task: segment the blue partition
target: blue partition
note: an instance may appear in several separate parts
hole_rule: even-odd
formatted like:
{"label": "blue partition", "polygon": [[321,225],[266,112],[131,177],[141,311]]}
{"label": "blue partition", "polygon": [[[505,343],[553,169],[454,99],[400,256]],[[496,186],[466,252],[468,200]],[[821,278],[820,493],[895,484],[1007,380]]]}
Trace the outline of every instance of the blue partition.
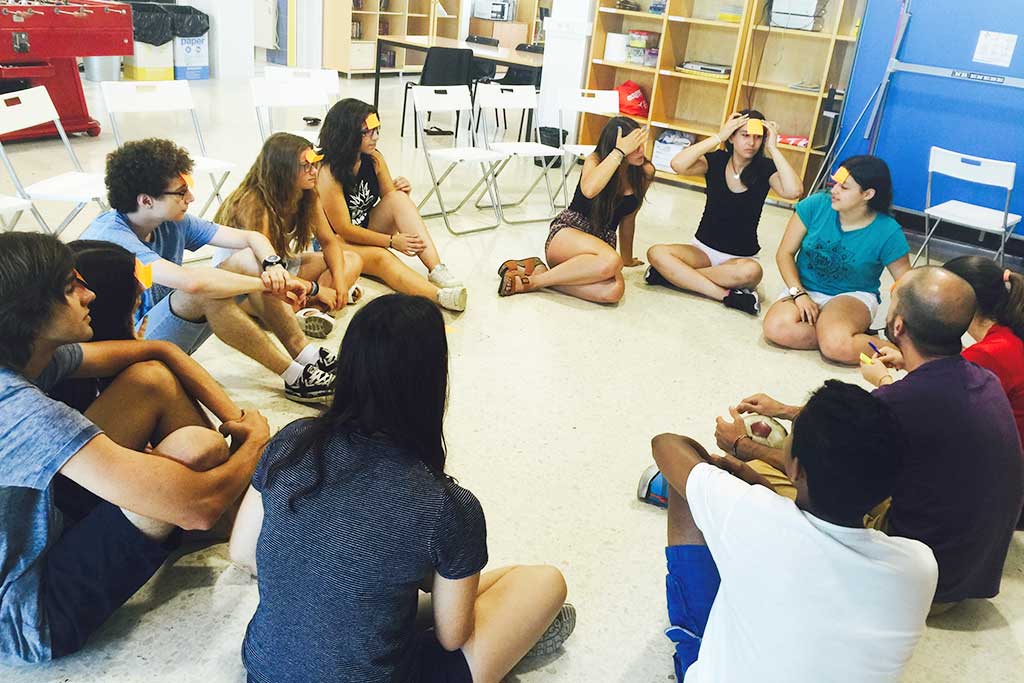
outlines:
{"label": "blue partition", "polygon": [[[1024,89],[908,73],[896,73],[891,81],[876,151],[893,169],[896,208],[920,212],[925,205],[929,148],[934,145],[969,154],[1019,163],[1011,211],[1024,215]],[[911,6],[912,16],[899,58],[904,62],[1024,78],[1024,2],[1017,0],[914,0]],[[853,125],[883,78],[895,38],[900,7],[900,0],[870,0],[864,19],[839,140],[854,132],[841,157],[867,152],[868,142],[864,137],[871,109],[855,129]],[[1009,69],[972,61],[980,30],[1021,34]],[[1002,209],[1005,202],[1005,191],[938,178],[933,185],[933,195],[940,200],[952,198]]]}

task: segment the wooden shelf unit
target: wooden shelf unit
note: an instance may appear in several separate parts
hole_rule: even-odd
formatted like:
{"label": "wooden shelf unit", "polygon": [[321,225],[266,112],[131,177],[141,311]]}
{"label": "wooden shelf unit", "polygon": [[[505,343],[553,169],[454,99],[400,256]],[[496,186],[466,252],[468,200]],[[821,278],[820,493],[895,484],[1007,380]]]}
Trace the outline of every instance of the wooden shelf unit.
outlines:
{"label": "wooden shelf unit", "polygon": [[[639,84],[651,107],[648,119],[630,117],[651,127],[647,154],[652,156],[654,142],[664,129],[692,133],[699,139],[715,135],[731,112],[746,108],[761,109],[770,120],[778,121],[782,135],[805,136],[811,141],[808,148],[780,144],[780,150],[809,185],[824,162],[828,125],[822,125],[822,112],[831,86],[844,91],[852,68],[859,26],[867,0],[830,0],[820,32],[769,27],[764,0],[733,0],[744,8],[739,23],[719,19],[720,0],[670,0],[663,16],[645,12],[650,0],[640,0],[641,11],[616,9],[614,0],[599,0],[594,23],[591,58],[585,87],[592,89],[613,89],[628,79]],[[658,67],[610,62],[603,58],[608,33],[627,33],[630,29],[660,32]],[[680,72],[675,67],[684,61],[703,61],[730,65],[734,68],[727,79]],[[582,142],[593,144],[609,116],[584,114],[580,129]],[[684,178],[659,170],[656,178],[704,187],[704,178]],[[789,87],[803,80],[820,85],[816,91],[806,92]]]}
{"label": "wooden shelf unit", "polygon": [[[347,75],[370,74],[375,72],[376,40],[379,35],[458,37],[460,2],[456,0],[362,0],[359,9],[353,8],[354,0],[324,0],[323,13],[323,67],[336,70]],[[388,47],[395,55],[395,66],[381,68],[382,73],[415,73],[421,70],[425,52]],[[361,25],[361,38],[352,38],[352,23]],[[448,16],[442,16],[437,5],[443,6]]]}
{"label": "wooden shelf unit", "polygon": [[[539,14],[541,9],[551,10],[554,0],[519,0],[516,5],[516,15],[512,21],[506,22],[471,17],[469,27],[470,34],[488,37],[497,37],[503,41],[501,46],[514,49],[519,42],[529,43],[543,42],[543,24]],[[521,39],[511,40],[504,37],[517,34]],[[516,31],[511,27],[521,27],[520,31]],[[579,0],[562,0],[566,2]],[[506,31],[501,28],[511,29]]]}

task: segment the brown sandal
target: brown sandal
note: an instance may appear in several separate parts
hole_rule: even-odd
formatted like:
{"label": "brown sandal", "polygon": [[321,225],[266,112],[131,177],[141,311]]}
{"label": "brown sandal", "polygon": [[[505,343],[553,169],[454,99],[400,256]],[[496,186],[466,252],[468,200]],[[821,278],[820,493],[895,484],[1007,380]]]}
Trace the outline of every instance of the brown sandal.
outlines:
{"label": "brown sandal", "polygon": [[[503,275],[498,290],[499,296],[504,297],[511,296],[519,293],[523,293],[529,290],[530,281],[529,276],[519,274],[518,270],[507,269]],[[523,289],[516,291],[515,286],[515,282],[517,278],[521,281]]]}
{"label": "brown sandal", "polygon": [[527,276],[532,275],[538,265],[544,265],[543,261],[538,257],[531,257],[526,259],[512,260],[508,260],[504,262],[499,266],[498,273],[500,277],[504,277],[506,271],[514,268],[518,270],[521,266]]}

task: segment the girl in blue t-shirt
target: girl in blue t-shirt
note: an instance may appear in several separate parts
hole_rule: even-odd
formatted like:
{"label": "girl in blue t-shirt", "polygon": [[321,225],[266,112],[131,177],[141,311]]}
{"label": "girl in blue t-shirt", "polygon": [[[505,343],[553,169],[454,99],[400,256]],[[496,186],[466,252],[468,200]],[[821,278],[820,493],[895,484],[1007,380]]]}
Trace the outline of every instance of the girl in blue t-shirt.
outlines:
{"label": "girl in blue t-shirt", "polygon": [[777,253],[776,261],[787,288],[766,314],[763,330],[767,340],[783,347],[799,349],[818,349],[826,359],[855,366],[861,353],[874,354],[869,344],[882,345],[882,341],[867,334],[880,302],[880,275],[887,268],[894,279],[899,279],[910,267],[908,245],[900,226],[889,213],[892,200],[892,183],[889,168],[883,160],[872,156],[858,156],[845,160],[833,177],[835,183],[830,192],[820,192],[799,203],[788,225]]}

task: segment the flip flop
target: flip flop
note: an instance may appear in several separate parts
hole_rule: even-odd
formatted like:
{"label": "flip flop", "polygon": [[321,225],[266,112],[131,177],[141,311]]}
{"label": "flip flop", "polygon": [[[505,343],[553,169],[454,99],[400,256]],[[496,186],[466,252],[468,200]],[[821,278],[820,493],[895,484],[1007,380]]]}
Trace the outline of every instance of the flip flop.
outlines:
{"label": "flip flop", "polygon": [[524,287],[528,288],[530,284],[529,276],[521,275],[516,271],[508,270],[502,277],[498,290],[498,296],[503,297],[510,296],[528,291],[528,289],[524,289],[517,292],[515,289],[515,279],[519,278]]}
{"label": "flip flop", "polygon": [[435,125],[427,128],[423,129],[423,134],[430,136],[446,136],[453,135],[452,131],[445,130]]}
{"label": "flip flop", "polygon": [[333,331],[335,324],[334,318],[326,314],[315,308],[305,308],[300,310],[295,314],[297,322],[304,333],[308,336],[321,339],[325,338]]}
{"label": "flip flop", "polygon": [[503,277],[506,271],[512,268],[517,268],[522,267],[526,275],[532,275],[538,265],[544,265],[543,261],[538,257],[531,257],[526,259],[512,260],[507,260],[500,265],[498,271],[499,276]]}

